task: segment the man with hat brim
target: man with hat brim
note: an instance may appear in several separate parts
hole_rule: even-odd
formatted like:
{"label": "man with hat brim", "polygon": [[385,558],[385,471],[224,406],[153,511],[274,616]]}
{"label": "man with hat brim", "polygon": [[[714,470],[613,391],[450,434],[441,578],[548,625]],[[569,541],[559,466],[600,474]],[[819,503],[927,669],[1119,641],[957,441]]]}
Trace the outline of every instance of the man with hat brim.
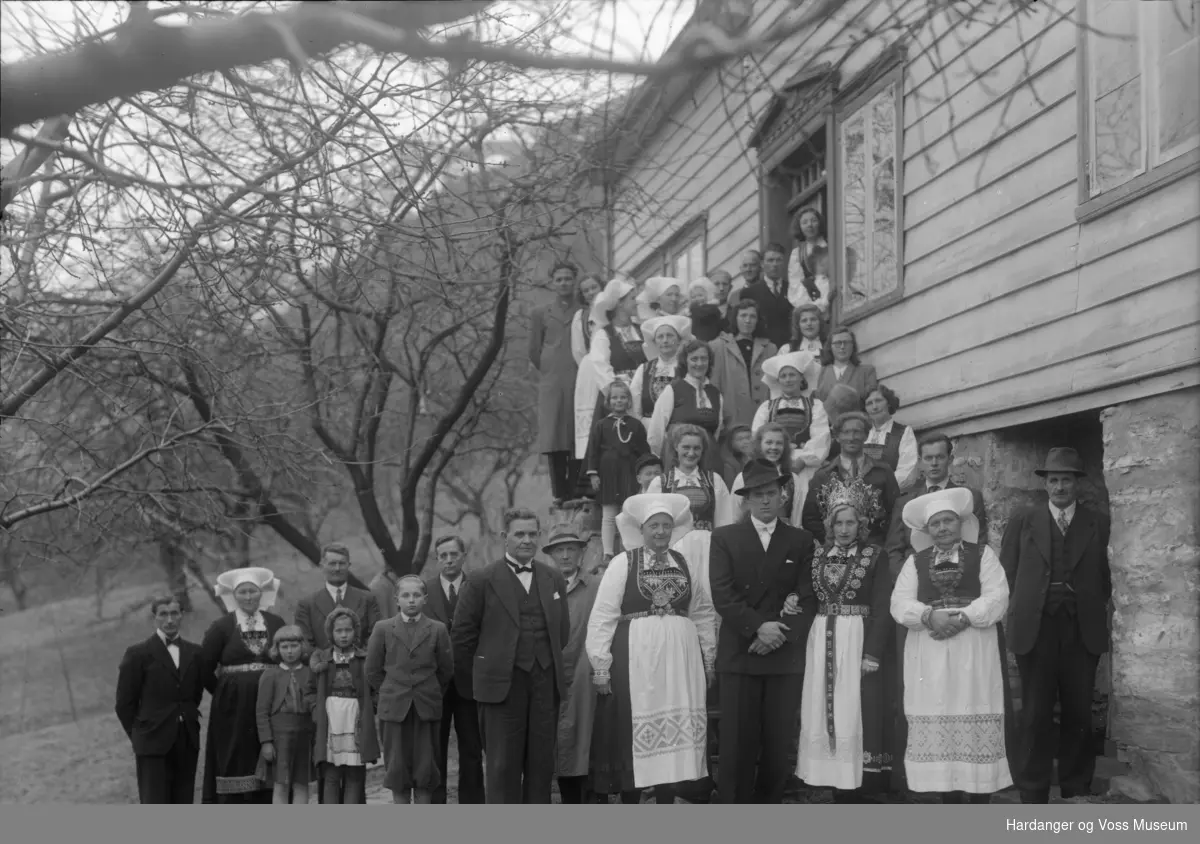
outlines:
{"label": "man with hat brim", "polygon": [[873,460],[864,452],[864,444],[871,428],[870,420],[863,412],[853,411],[840,414],[832,430],[839,446],[839,453],[816,471],[809,485],[801,517],[802,526],[822,544],[825,540],[824,513],[821,504],[824,495],[823,490],[836,478],[847,484],[858,478],[880,492],[880,510],[871,517],[868,541],[876,545],[882,545],[886,542],[892,512],[900,492],[894,473],[887,465]]}
{"label": "man with hat brim", "polygon": [[[714,605],[721,619],[716,660],[721,708],[718,791],[721,803],[781,803],[791,771],[789,752],[795,742],[803,678],[805,640],[817,608],[811,579],[815,542],[808,531],[787,524],[779,518],[784,478],[770,462],[758,459],[745,464],[741,494],[748,504],[748,517],[741,522],[714,530],[711,541],[710,574]],[[789,592],[799,595],[801,615],[780,619]]]}
{"label": "man with hat brim", "polygon": [[561,702],[558,723],[556,775],[562,804],[576,804],[594,801],[588,787],[589,753],[595,709],[595,699],[590,680],[591,669],[584,650],[588,621],[595,598],[597,581],[581,569],[587,543],[570,525],[560,525],[551,529],[548,539],[541,552],[553,560],[566,581],[566,598],[570,628],[567,644],[563,652],[564,672],[570,679],[566,698]]}
{"label": "man with hat brim", "polygon": [[891,617],[907,628],[903,661],[904,684],[902,711],[907,723],[907,742],[900,752],[909,789],[918,792],[941,792],[946,803],[988,803],[992,794],[1013,784],[1008,761],[1008,739],[1011,722],[1004,642],[1000,625],[1008,606],[1008,584],[998,558],[986,545],[978,544],[978,524],[973,513],[973,497],[969,489],[957,488],[929,494],[910,501],[902,511],[916,552],[905,561],[890,599]]}
{"label": "man with hat brim", "polygon": [[[1095,745],[1092,726],[1092,702],[1098,660],[1109,647],[1108,623],[1111,577],[1108,555],[1110,519],[1078,501],[1080,481],[1085,475],[1081,458],[1072,448],[1052,448],[1037,475],[1044,480],[1049,502],[1036,504],[1012,517],[1005,530],[1000,555],[1012,591],[1008,624],[1011,649],[1016,656],[1022,684],[1021,743],[1013,768],[1024,803],[1048,803],[1057,747],[1058,779],[1063,798],[1083,797],[1090,794],[1095,762]],[[1055,737],[1054,704],[1060,706],[1059,723]]]}

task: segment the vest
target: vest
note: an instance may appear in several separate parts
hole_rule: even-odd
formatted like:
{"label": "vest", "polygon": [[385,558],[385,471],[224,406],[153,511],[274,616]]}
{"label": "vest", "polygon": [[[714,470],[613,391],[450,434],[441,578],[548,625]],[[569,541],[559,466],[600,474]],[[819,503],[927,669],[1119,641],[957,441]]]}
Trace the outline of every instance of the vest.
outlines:
{"label": "vest", "polygon": [[709,382],[704,385],[705,394],[710,404],[709,408],[702,409],[698,407],[697,393],[695,387],[683,378],[672,383],[674,402],[674,408],[668,425],[683,424],[694,424],[707,431],[711,438],[715,436],[720,420],[719,416],[721,397],[719,390]]}
{"label": "vest", "polygon": [[801,448],[807,443],[810,437],[811,423],[813,408],[813,399],[809,396],[800,396],[804,407],[804,419],[798,408],[786,407],[780,407],[782,398],[771,399],[768,408],[768,421],[778,423],[783,427],[794,447]]}
{"label": "vest", "polygon": [[1054,585],[1061,583],[1070,583],[1071,573],[1068,568],[1068,537],[1063,535],[1056,522],[1052,518],[1050,530],[1051,545],[1050,578],[1051,583],[1046,596],[1043,612],[1048,615],[1054,615],[1064,605],[1070,613],[1074,612],[1075,596],[1067,587]]}
{"label": "vest", "polygon": [[874,461],[889,466],[894,473],[898,466],[900,445],[902,437],[907,430],[906,426],[893,421],[891,429],[886,436],[884,444],[864,444],[864,453],[868,454]]}
{"label": "vest", "polygon": [[638,335],[639,339],[627,344],[617,332],[614,326],[610,323],[603,328],[610,340],[610,365],[615,373],[628,373],[631,377],[636,368],[646,362],[639,329]]}
{"label": "vest", "polygon": [[530,591],[522,598],[519,607],[519,615],[520,629],[514,663],[515,667],[527,672],[532,670],[535,663],[546,669],[553,667],[553,659],[546,617],[541,604],[538,584],[536,576],[532,579]]}
{"label": "vest", "polygon": [[959,608],[967,606],[981,595],[980,566],[982,552],[979,545],[963,542],[960,547],[958,565],[938,570],[933,570],[933,563],[937,552],[935,547],[928,548],[916,554],[914,562],[918,579],[917,601],[936,608]]}
{"label": "vest", "polygon": [[664,371],[661,366],[662,362],[659,358],[645,363],[643,371],[643,379],[641,389],[641,397],[643,412],[648,418],[663,389],[675,379],[676,375],[670,366]]}

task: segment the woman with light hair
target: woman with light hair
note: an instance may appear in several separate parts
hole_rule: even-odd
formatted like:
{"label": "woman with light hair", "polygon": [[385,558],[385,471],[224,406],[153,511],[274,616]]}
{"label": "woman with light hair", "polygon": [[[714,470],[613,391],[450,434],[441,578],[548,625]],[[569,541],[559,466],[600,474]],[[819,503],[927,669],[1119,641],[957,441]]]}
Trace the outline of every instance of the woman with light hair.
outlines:
{"label": "woman with light hair", "polygon": [[277,631],[285,626],[284,619],[268,611],[278,599],[279,582],[270,570],[258,566],[224,572],[216,577],[216,593],[225,606],[226,614],[213,622],[205,633],[201,646],[201,656],[207,666],[211,703],[206,743],[202,803],[272,803],[272,784],[258,778],[261,747],[257,725],[257,698],[261,675],[271,663],[269,648]]}
{"label": "woman with light hair", "polygon": [[627,499],[617,522],[626,551],[612,559],[601,580],[590,615],[585,648],[593,670],[593,683],[599,696],[591,750],[594,791],[601,794],[620,794],[622,803],[640,803],[640,790],[654,787],[658,805],[674,803],[678,786],[707,777],[707,723],[706,690],[713,683],[716,645],[715,614],[705,575],[676,547],[692,527],[690,501],[682,495],[642,494]]}
{"label": "woman with light hair", "polygon": [[[815,552],[811,588],[819,605],[809,634],[802,699],[797,776],[808,785],[833,787],[835,803],[858,803],[865,794],[887,792],[893,760],[894,730],[891,689],[883,682],[883,663],[894,654],[889,644],[893,627],[889,612],[891,583],[884,549],[867,541],[868,515],[877,505],[878,491],[859,480],[844,483],[838,480],[828,488],[825,503],[826,542]],[[789,595],[784,615],[797,615],[806,595]]]}
{"label": "woman with light hair", "polygon": [[588,353],[580,363],[576,379],[574,402],[575,457],[580,460],[586,459],[589,437],[593,424],[603,413],[603,400],[611,383],[618,378],[629,385],[636,370],[645,360],[643,335],[633,320],[636,287],[625,278],[613,278],[593,301],[590,318],[595,328]]}
{"label": "woman with light hair", "polygon": [[1005,646],[1000,624],[1008,609],[1009,585],[997,555],[985,544],[979,544],[973,497],[969,488],[952,488],[916,497],[903,507],[902,518],[911,531],[911,544],[915,553],[906,560],[896,582],[890,602],[891,616],[907,629],[903,657],[903,714],[907,724],[907,742],[902,757],[909,789],[919,792],[941,792],[945,803],[988,803],[992,793],[1013,785],[1006,750],[1011,713],[1007,682]]}

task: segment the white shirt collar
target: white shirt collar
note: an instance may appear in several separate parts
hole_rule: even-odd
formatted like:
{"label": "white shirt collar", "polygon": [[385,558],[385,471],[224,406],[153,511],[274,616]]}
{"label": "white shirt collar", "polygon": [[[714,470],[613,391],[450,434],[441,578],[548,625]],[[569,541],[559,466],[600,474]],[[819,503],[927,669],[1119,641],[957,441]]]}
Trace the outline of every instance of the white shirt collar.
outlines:
{"label": "white shirt collar", "polygon": [[708,380],[707,378],[695,378],[689,374],[685,376],[684,380],[694,386],[699,391],[703,390]]}
{"label": "white shirt collar", "polygon": [[833,366],[834,371],[838,378],[840,378],[848,368],[851,364],[848,362],[844,364],[839,364],[835,362]]}
{"label": "white shirt collar", "polygon": [[456,578],[452,579],[447,578],[444,574],[439,575],[444,592],[451,586],[457,589],[461,589],[463,578],[461,571]]}
{"label": "white shirt collar", "polygon": [[[844,454],[839,455],[839,463],[844,469],[849,470],[852,468],[851,458]],[[865,455],[860,455],[857,459],[858,466],[861,470]]]}
{"label": "white shirt collar", "polygon": [[506,553],[505,557],[508,563],[509,563],[513,566],[528,566],[532,567],[533,561],[531,560],[527,563],[523,564],[518,561],[510,554]]}
{"label": "white shirt collar", "polygon": [[701,481],[700,474],[701,468],[699,464],[692,470],[684,470],[681,465],[674,466],[675,478],[677,481],[682,480],[692,481],[699,486]]}
{"label": "white shirt collar", "polygon": [[885,435],[891,431],[894,423],[894,419],[890,418],[884,425],[877,427],[873,425],[872,430],[881,434]]}
{"label": "white shirt collar", "polygon": [[342,596],[345,597],[348,584],[343,584],[341,587],[326,583],[326,588],[332,599],[337,603],[339,590],[342,590]]}
{"label": "white shirt collar", "polygon": [[927,478],[925,483],[927,492],[935,485],[942,489],[946,489],[950,488],[951,481],[948,475],[946,478],[940,481],[931,481]]}
{"label": "white shirt collar", "polygon": [[1065,515],[1067,521],[1071,522],[1075,516],[1077,502],[1073,502],[1069,507],[1062,509],[1056,507],[1053,503],[1049,503],[1050,512],[1055,522],[1057,522],[1061,514]]}
{"label": "white shirt collar", "polygon": [[[178,647],[178,644],[176,643],[172,645],[167,643],[167,635],[160,630],[156,630],[156,632],[163,643],[169,647],[173,646]],[[177,638],[180,634],[176,634]]]}
{"label": "white shirt collar", "polygon": [[773,534],[773,532],[778,523],[778,517],[769,522],[764,522],[760,520],[755,516],[751,515],[751,522],[752,524],[758,532],[765,532],[769,534]]}
{"label": "white shirt collar", "polygon": [[406,617],[403,613],[399,613],[402,623],[410,624],[414,624],[420,621],[424,614],[419,614],[412,618]]}
{"label": "white shirt collar", "polygon": [[262,631],[266,629],[265,623],[261,611],[256,611],[252,617],[239,608],[235,608],[235,612],[236,620],[240,628],[244,630]]}

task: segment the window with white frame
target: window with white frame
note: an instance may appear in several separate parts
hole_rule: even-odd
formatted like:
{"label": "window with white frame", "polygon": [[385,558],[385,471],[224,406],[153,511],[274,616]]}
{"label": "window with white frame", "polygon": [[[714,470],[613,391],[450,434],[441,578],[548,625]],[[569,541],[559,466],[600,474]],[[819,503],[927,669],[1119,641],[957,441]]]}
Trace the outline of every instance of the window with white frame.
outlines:
{"label": "window with white frame", "polygon": [[693,239],[686,243],[682,243],[671,252],[668,262],[667,274],[672,277],[686,281],[690,281],[705,275],[705,248],[703,232],[699,232]]}
{"label": "window with white frame", "polygon": [[1138,180],[1152,180],[1155,172],[1200,147],[1200,104],[1196,92],[1200,71],[1200,44],[1197,24],[1200,19],[1200,0],[1160,0],[1156,2],[1126,2],[1122,0],[1087,0],[1081,36],[1084,42],[1084,102],[1082,199],[1086,201]]}
{"label": "window with white frame", "polygon": [[902,80],[900,72],[889,74],[884,83],[839,110],[836,139],[838,161],[836,222],[840,223],[840,246],[845,257],[839,269],[841,317],[852,317],[902,295],[901,229],[899,169],[902,165],[900,127]]}
{"label": "window with white frame", "polygon": [[664,246],[656,250],[638,265],[633,275],[640,283],[653,276],[668,276],[687,282],[703,276],[706,270],[706,221],[704,217],[699,217],[686,225],[673,235]]}

